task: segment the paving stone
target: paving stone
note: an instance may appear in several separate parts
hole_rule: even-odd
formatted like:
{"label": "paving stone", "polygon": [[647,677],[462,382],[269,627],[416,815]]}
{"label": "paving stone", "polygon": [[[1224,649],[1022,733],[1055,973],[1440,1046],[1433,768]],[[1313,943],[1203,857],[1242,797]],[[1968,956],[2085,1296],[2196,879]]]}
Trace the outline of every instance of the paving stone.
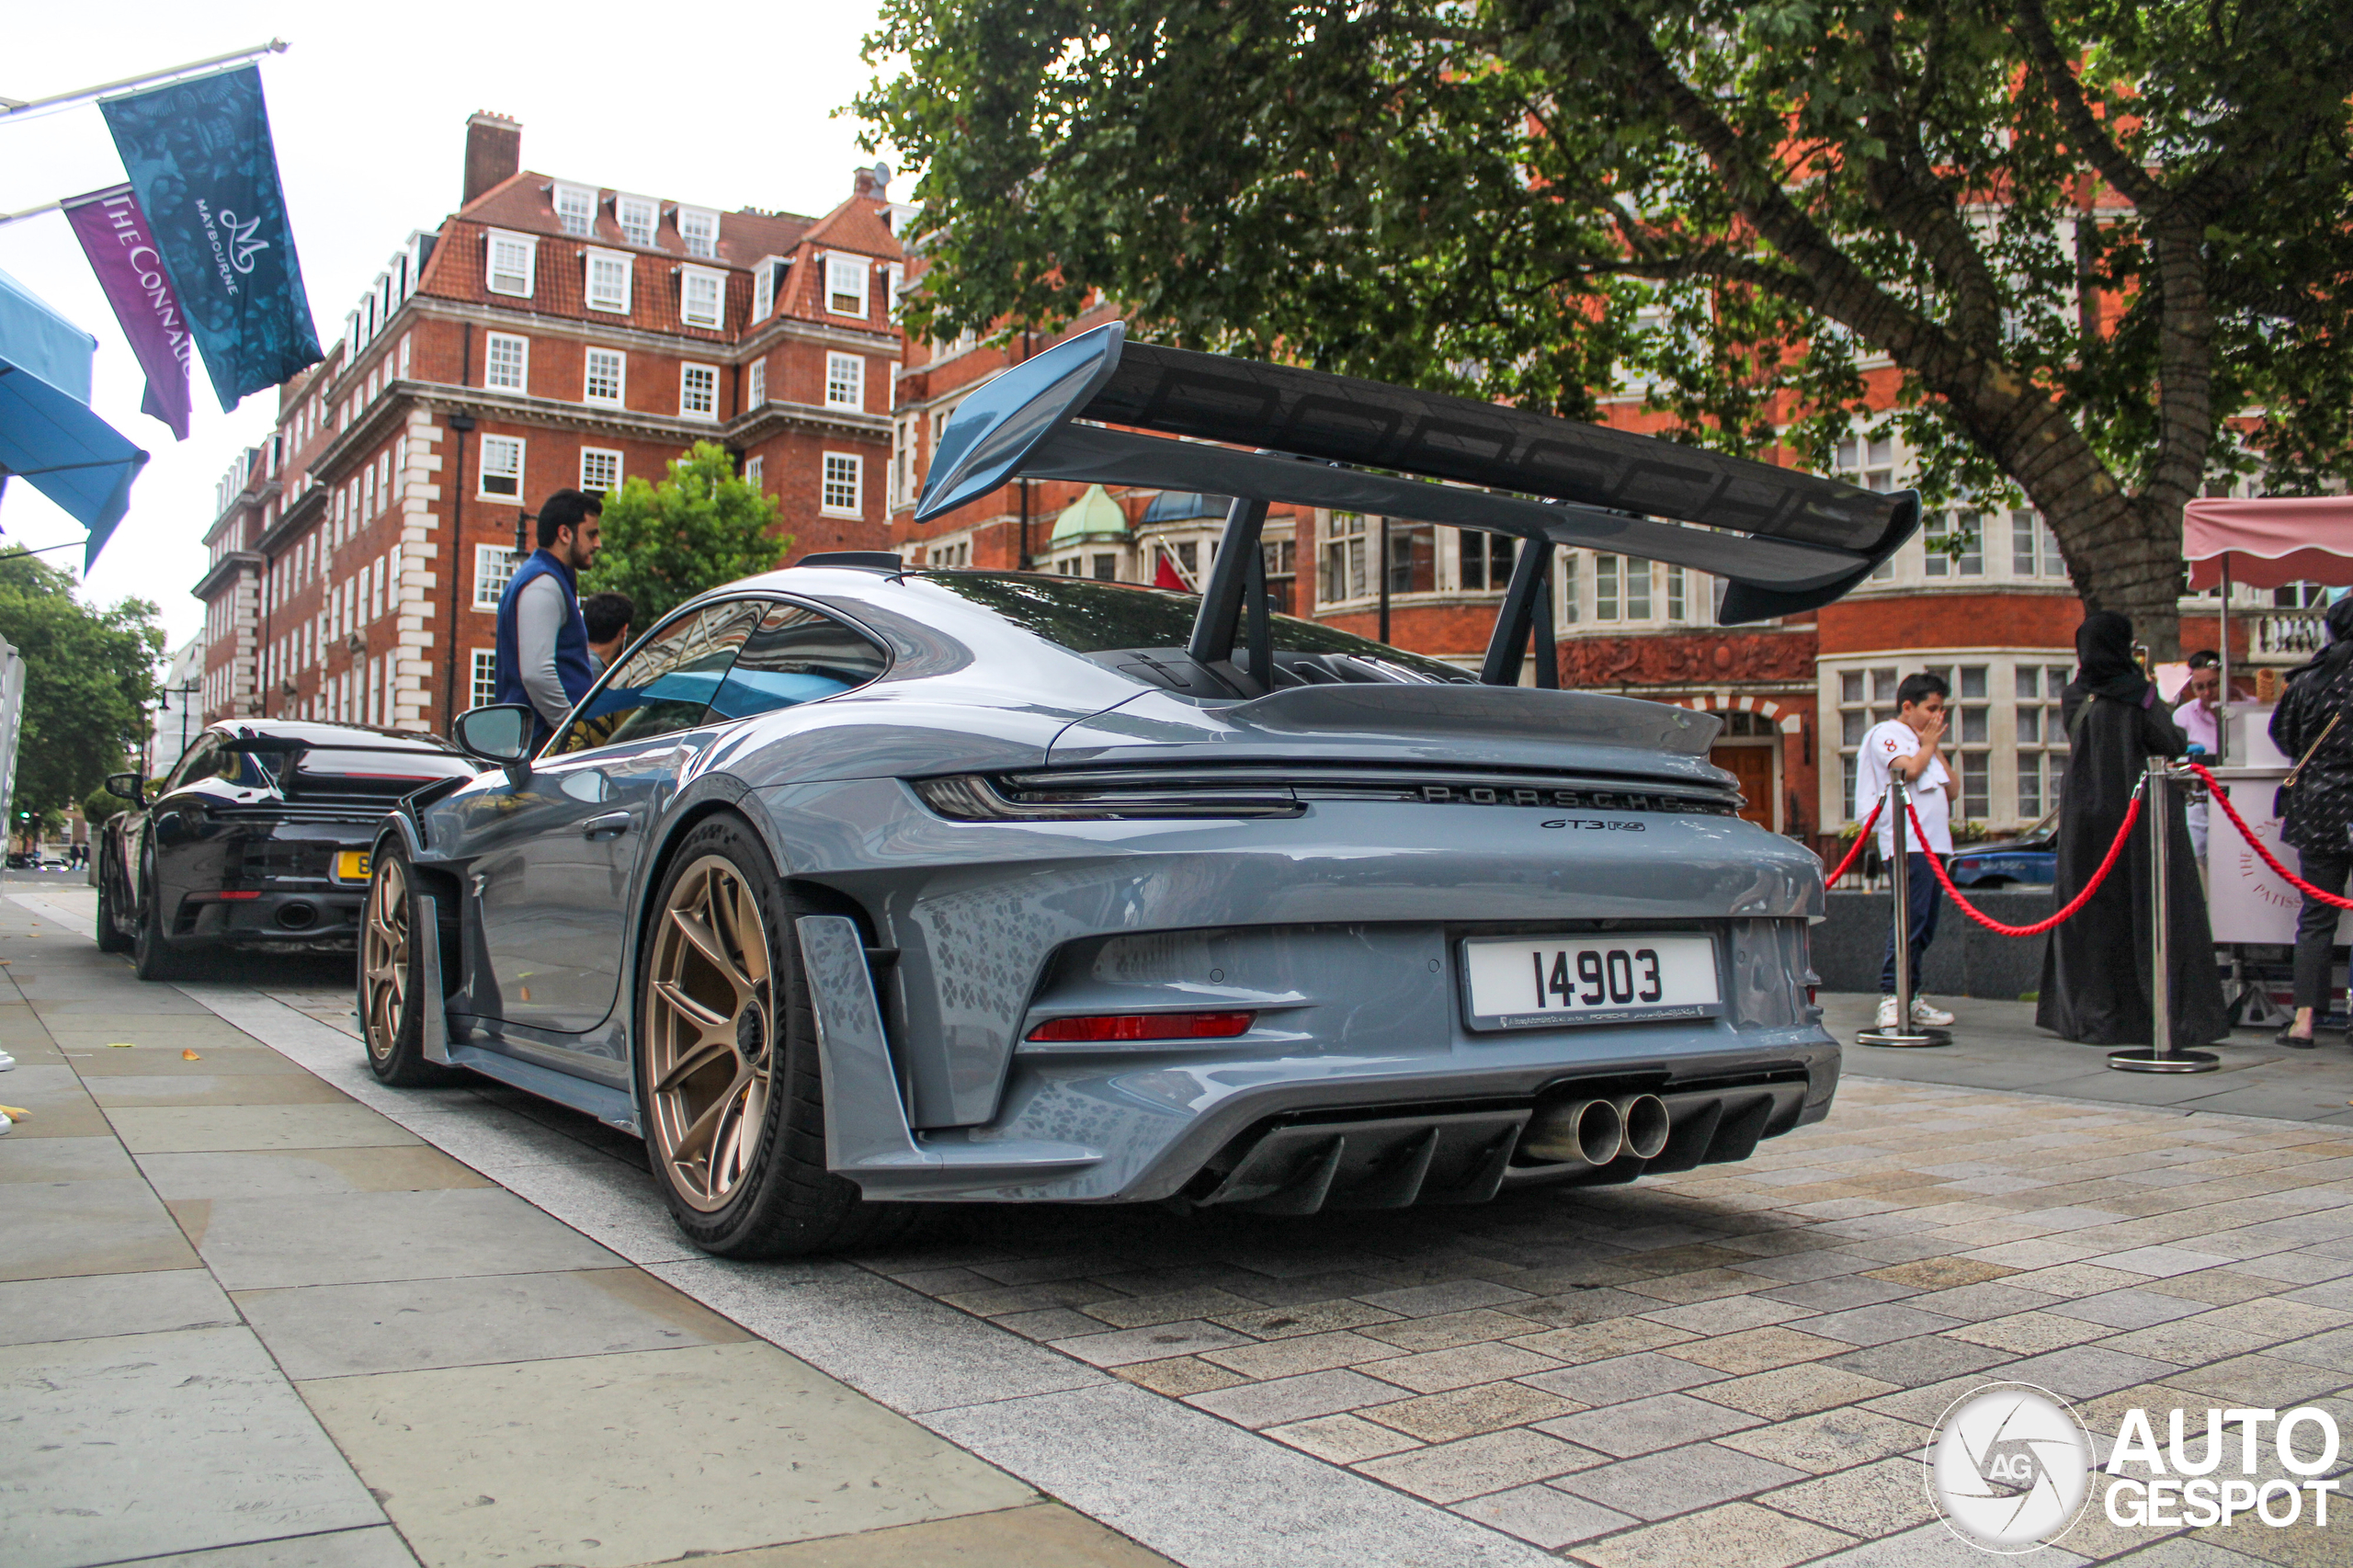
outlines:
{"label": "paving stone", "polygon": [[1756,1275],[1729,1267],[1718,1267],[1627,1282],[1624,1288],[1632,1292],[1652,1296],[1665,1301],[1690,1304],[1745,1295],[1760,1289],[1760,1281]]}
{"label": "paving stone", "polygon": [[1756,1417],[1678,1392],[1669,1392],[1557,1418],[1539,1425],[1541,1431],[1621,1458],[1711,1438],[1762,1424]]}
{"label": "paving stone", "polygon": [[2107,1336],[2105,1325],[2037,1311],[1959,1326],[1943,1332],[1946,1338],[1981,1345],[2017,1355],[2036,1354]]}
{"label": "paving stone", "polygon": [[0,1346],[86,1339],[195,1328],[240,1326],[238,1310],[205,1269],[180,1269],[144,1273],[131,1278],[120,1275],[92,1275],[0,1283]]}
{"label": "paving stone", "polygon": [[1737,1562],[1744,1568],[1784,1568],[1853,1544],[1853,1537],[1745,1503],[1730,1503],[1706,1512],[1666,1520],[1575,1548],[1571,1554],[1599,1568],[1691,1568],[1692,1564]]}
{"label": "paving stone", "polygon": [[1480,1383],[1523,1377],[1556,1368],[1561,1362],[1510,1344],[1488,1343],[1383,1360],[1375,1367],[1376,1375],[1420,1392],[1437,1392]]}
{"label": "paving stone", "polygon": [[1248,1383],[1189,1396],[1188,1403],[1252,1429],[1345,1412],[1397,1400],[1397,1387],[1351,1370],[1335,1369]]}
{"label": "paving stone", "polygon": [[2353,1324],[2353,1313],[2291,1299],[2271,1299],[2227,1305],[2201,1313],[2188,1323],[2227,1329],[2273,1342],[2306,1336]]}
{"label": "paving stone", "polygon": [[1088,1316],[1120,1329],[1138,1328],[1197,1318],[1208,1318],[1256,1309],[1256,1304],[1222,1290],[1209,1288],[1145,1297],[1091,1301],[1079,1308]]}
{"label": "paving stone", "polygon": [[1550,1479],[1604,1461],[1603,1453],[1527,1428],[1515,1428],[1360,1462],[1354,1469],[1434,1503],[1451,1504],[1466,1498]]}
{"label": "paving stone", "polygon": [[2235,1271],[2261,1278],[2305,1286],[2353,1276],[2353,1262],[2322,1257],[2299,1252],[2269,1255],[2260,1258],[2242,1261],[2233,1266]]}
{"label": "paving stone", "polygon": [[1808,1472],[1710,1442],[1675,1448],[1563,1476],[1549,1484],[1648,1522],[1705,1507],[1803,1479]]}
{"label": "paving stone", "polygon": [[1054,1342],[1052,1347],[1098,1367],[1116,1367],[1136,1362],[1226,1348],[1250,1343],[1245,1336],[1210,1324],[1196,1321],[1082,1336]]}
{"label": "paving stone", "polygon": [[2075,1263],[2022,1272],[2003,1282],[2013,1288],[2071,1299],[2122,1289],[2143,1288],[2151,1282],[2149,1276],[2087,1263]]}
{"label": "paving stone", "polygon": [[2017,1272],[1999,1265],[1973,1259],[1939,1257],[1891,1265],[1866,1271],[1869,1278],[1925,1291],[1941,1290],[1982,1283]]}
{"label": "paving stone", "polygon": [[1973,1372],[2009,1359],[2008,1353],[1939,1335],[1891,1342],[1832,1358],[1820,1364],[1893,1383],[1899,1387],[1915,1387]]}
{"label": "paving stone", "polygon": [[2088,1399],[2136,1382],[2158,1380],[2180,1370],[2177,1365],[2088,1344],[2029,1358],[2010,1364],[2003,1372],[2004,1379],[2037,1384],[2074,1400]]}
{"label": "paving stone", "polygon": [[1396,1314],[1353,1300],[1342,1298],[1284,1307],[1261,1307],[1211,1315],[1213,1323],[1261,1339],[1281,1339],[1396,1322]]}
{"label": "paving stone", "polygon": [[1728,1435],[1720,1440],[1723,1446],[1817,1475],[1841,1470],[1893,1455],[1915,1452],[1927,1442],[1929,1427],[1858,1406],[1848,1406]]}
{"label": "paving stone", "polygon": [[2053,1293],[2023,1289],[2006,1281],[1988,1282],[1945,1290],[1929,1292],[1907,1299],[1904,1304],[1915,1310],[1931,1312],[1955,1321],[1979,1321],[2042,1309],[2068,1298]]}
{"label": "paving stone", "polygon": [[2336,1329],[2325,1334],[2272,1346],[2265,1354],[2301,1362],[2342,1373],[2353,1374],[2353,1329]]}
{"label": "paving stone", "polygon": [[1699,1335],[1640,1318],[1616,1318],[1526,1336],[1510,1343],[1562,1362],[1576,1363],[1603,1359],[1696,1341]]}
{"label": "paving stone", "polygon": [[1855,1346],[1869,1346],[1932,1334],[1957,1325],[1961,1320],[1905,1304],[1882,1303],[1820,1315],[1806,1320],[1802,1332]]}
{"label": "paving stone", "polygon": [[1577,1402],[1514,1381],[1482,1384],[1388,1403],[1363,1407],[1358,1413],[1366,1419],[1393,1427],[1428,1443],[1438,1443],[1564,1415],[1586,1408]]}
{"label": "paving stone", "polygon": [[2234,1260],[2225,1256],[2186,1248],[2159,1245],[2090,1256],[2085,1259],[2098,1266],[2141,1275],[2161,1278],[2229,1264]]}
{"label": "paving stone", "polygon": [[2261,1350],[2272,1340],[2223,1328],[2204,1326],[2201,1320],[2192,1317],[2111,1336],[2097,1342],[2098,1347],[2145,1357],[2185,1368],[2227,1359]]}
{"label": "paving stone", "polygon": [[1416,1441],[1393,1430],[1370,1423],[1354,1415],[1339,1414],[1262,1428],[1262,1435],[1278,1439],[1336,1464],[1347,1465],[1421,1447]]}
{"label": "paving stone", "polygon": [[1110,1369],[1116,1377],[1173,1398],[1234,1387],[1250,1381],[1242,1375],[1192,1357],[1177,1357],[1161,1360],[1139,1362]]}
{"label": "paving stone", "polygon": [[1771,1371],[1706,1384],[1690,1391],[1698,1397],[1770,1420],[1779,1420],[1887,1394],[1902,1385],[1819,1363],[1804,1363]]}
{"label": "paving stone", "polygon": [[1657,1300],[1608,1287],[1598,1287],[1512,1303],[1511,1314],[1548,1326],[1568,1326],[1599,1322],[1655,1310]]}
{"label": "paving stone", "polygon": [[1674,1346],[1669,1354],[1733,1374],[1745,1374],[1834,1355],[1849,1348],[1846,1343],[1787,1328],[1767,1327]]}
{"label": "paving stone", "polygon": [[1705,1335],[1721,1335],[1782,1323],[1808,1315],[1807,1310],[1756,1295],[1745,1294],[1649,1312],[1644,1314],[1649,1320]]}
{"label": "paving stone", "polygon": [[2128,1288],[2056,1303],[2046,1310],[2051,1312],[2125,1330],[2138,1329],[2196,1314],[2202,1308],[2200,1303],[2147,1290]]}
{"label": "paving stone", "polygon": [[1934,1518],[1919,1461],[1910,1458],[1892,1458],[1761,1494],[1756,1500],[1777,1509],[1868,1539],[1891,1536]]}
{"label": "paving stone", "polygon": [[1766,1290],[1763,1296],[1816,1312],[1839,1312],[1901,1300],[1920,1293],[1916,1289],[1853,1274],[1811,1279]]}
{"label": "paving stone", "polygon": [[190,1269],[199,1262],[175,1219],[146,1184],[134,1178],[14,1183],[5,1188],[6,1245],[0,1249],[0,1281]]}
{"label": "paving stone", "polygon": [[1053,1308],[996,1316],[988,1320],[995,1325],[1035,1341],[1048,1342],[1100,1333],[1103,1327],[1102,1321],[1071,1309]]}
{"label": "paving stone", "polygon": [[1550,1551],[1629,1527],[1635,1519],[1554,1489],[1546,1483],[1519,1487],[1455,1505],[1455,1512]]}
{"label": "paving stone", "polygon": [[325,1193],[294,1198],[212,1199],[196,1244],[222,1283],[233,1290],[615,1267],[625,1260],[505,1189],[483,1187],[429,1191]]}
{"label": "paving stone", "polygon": [[1738,1272],[1791,1283],[1809,1282],[1856,1276],[1864,1266],[1864,1260],[1831,1248],[1752,1258],[1733,1266]]}
{"label": "paving stone", "polygon": [[1371,1293],[1358,1297],[1368,1304],[1404,1316],[1434,1316],[1482,1307],[1491,1307],[1530,1299],[1533,1293],[1476,1278]]}
{"label": "paving stone", "polygon": [[1529,1318],[1488,1309],[1474,1310],[1368,1325],[1365,1335],[1410,1352],[1425,1352],[1528,1335],[1542,1326]]}
{"label": "paving stone", "polygon": [[1339,1367],[1404,1358],[1405,1353],[1390,1345],[1345,1331],[1201,1351],[1204,1358],[1251,1378],[1287,1377]]}
{"label": "paving stone", "polygon": [[1727,1374],[1666,1356],[1647,1352],[1529,1375],[1521,1380],[1534,1387],[1574,1400],[1586,1406],[1608,1405],[1718,1381]]}

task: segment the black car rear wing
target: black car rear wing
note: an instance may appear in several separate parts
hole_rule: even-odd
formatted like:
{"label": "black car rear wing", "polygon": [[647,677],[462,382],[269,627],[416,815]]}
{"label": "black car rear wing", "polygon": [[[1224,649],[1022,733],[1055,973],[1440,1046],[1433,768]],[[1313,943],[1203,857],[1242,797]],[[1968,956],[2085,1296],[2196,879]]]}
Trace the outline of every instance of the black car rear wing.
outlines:
{"label": "black car rear wing", "polygon": [[[1515,684],[1529,636],[1550,642],[1549,551],[1533,544],[1589,548],[1696,568],[1728,580],[1718,619],[1736,625],[1828,605],[1862,581],[1918,528],[1920,506],[1914,492],[1883,493],[1688,446],[1458,397],[1289,367],[1128,341],[1122,322],[1080,335],[1006,371],[962,400],[940,437],[915,517],[926,521],[1018,478],[1086,481],[1233,495],[1224,538],[1205,587],[1191,653],[1203,662],[1225,662],[1246,633],[1256,670],[1266,635],[1259,535],[1269,502],[1347,510],[1512,535],[1524,540],[1481,678]],[[1549,686],[1550,661],[1540,658],[1537,679]]]}
{"label": "black car rear wing", "polygon": [[[311,739],[257,733],[243,727],[236,735],[222,740],[222,752],[282,758],[282,770],[276,780],[280,795],[290,801],[297,798],[302,756],[310,751],[382,754],[414,758],[426,755],[414,745],[391,745]],[[438,778],[438,775],[393,772],[381,775],[357,775],[352,777],[375,777],[420,779],[420,787]]]}

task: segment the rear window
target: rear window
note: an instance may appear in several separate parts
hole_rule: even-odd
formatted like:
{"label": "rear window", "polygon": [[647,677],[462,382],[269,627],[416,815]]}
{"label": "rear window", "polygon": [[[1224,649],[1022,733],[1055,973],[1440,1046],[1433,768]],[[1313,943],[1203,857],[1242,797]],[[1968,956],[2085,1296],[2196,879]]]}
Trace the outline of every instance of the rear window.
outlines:
{"label": "rear window", "polygon": [[[1183,647],[1190,638],[1199,604],[1199,596],[1081,578],[969,571],[910,571],[905,575],[950,591],[984,607],[1038,636],[1078,653]],[[1279,653],[1345,655],[1382,661],[1432,679],[1460,682],[1473,678],[1460,667],[1302,619],[1278,614],[1269,617],[1272,646]]]}

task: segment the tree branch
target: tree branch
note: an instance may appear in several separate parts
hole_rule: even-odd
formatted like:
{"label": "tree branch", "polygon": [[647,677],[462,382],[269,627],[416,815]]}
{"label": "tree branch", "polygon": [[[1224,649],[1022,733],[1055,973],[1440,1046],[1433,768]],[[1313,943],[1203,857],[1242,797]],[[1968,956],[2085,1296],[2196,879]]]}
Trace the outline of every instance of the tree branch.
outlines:
{"label": "tree branch", "polygon": [[2141,210],[2153,216],[2170,204],[2173,196],[2115,142],[2095,116],[2071,65],[2059,48],[2040,0],[2015,0],[2019,36],[2067,135],[2088,163]]}

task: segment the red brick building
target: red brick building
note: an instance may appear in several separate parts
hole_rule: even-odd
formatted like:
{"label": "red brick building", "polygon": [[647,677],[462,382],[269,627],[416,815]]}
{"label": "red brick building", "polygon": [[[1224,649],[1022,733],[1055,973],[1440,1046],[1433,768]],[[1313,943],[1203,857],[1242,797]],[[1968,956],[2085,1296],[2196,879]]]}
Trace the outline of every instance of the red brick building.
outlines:
{"label": "red brick building", "polygon": [[904,262],[882,168],[857,171],[850,197],[824,218],[710,208],[524,171],[519,125],[486,113],[469,120],[461,205],[435,230],[413,232],[347,318],[345,335],[322,363],[281,387],[278,431],[231,468],[209,539],[213,563],[196,589],[207,605],[206,715],[290,715],[437,730],[487,697],[496,600],[514,567],[521,515],[556,488],[613,489],[633,474],[655,481],[697,440],[723,444],[746,479],[778,499],[793,552],[883,545],[892,378],[902,347],[892,312]]}

